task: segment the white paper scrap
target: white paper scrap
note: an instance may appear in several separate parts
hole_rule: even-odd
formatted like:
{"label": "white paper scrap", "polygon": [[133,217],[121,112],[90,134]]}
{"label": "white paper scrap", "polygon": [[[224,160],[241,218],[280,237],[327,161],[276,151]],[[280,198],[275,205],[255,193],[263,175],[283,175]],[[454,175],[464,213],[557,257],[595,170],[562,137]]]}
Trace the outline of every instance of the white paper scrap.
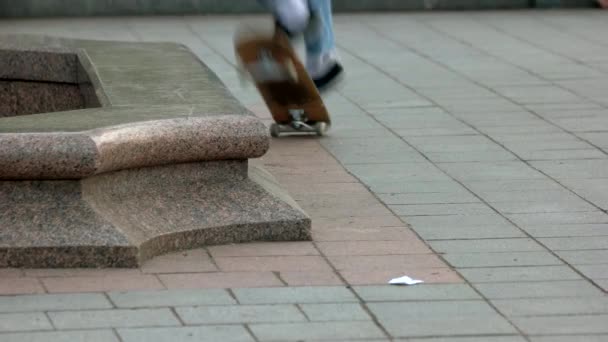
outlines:
{"label": "white paper scrap", "polygon": [[421,283],[425,281],[413,279],[407,276],[403,276],[401,277],[392,279],[387,283],[394,285],[413,285]]}

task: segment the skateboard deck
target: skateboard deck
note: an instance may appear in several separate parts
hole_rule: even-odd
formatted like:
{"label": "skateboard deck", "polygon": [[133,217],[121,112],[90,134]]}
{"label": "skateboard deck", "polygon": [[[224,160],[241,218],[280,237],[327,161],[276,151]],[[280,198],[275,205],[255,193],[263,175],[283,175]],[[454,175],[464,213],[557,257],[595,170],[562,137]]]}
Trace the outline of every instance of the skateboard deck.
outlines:
{"label": "skateboard deck", "polygon": [[255,83],[265,102],[268,107],[275,122],[270,126],[270,133],[274,138],[285,132],[296,133],[315,133],[320,136],[324,135],[331,125],[329,114],[315,85],[297,56],[287,36],[280,31],[272,32],[256,32],[242,29],[235,37],[235,52],[243,72],[247,73]]}

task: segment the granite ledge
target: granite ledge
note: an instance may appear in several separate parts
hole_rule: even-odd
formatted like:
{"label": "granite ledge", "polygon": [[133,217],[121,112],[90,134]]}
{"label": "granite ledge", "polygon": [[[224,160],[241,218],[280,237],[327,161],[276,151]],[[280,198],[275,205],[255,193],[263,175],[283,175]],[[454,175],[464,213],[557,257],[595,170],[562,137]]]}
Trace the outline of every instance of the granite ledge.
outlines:
{"label": "granite ledge", "polygon": [[83,132],[29,133],[10,133],[0,134],[0,179],[9,180],[44,179],[80,179],[111,171],[177,163],[257,158],[265,154],[269,147],[269,140],[267,130],[261,121],[254,117],[241,115],[221,115],[217,116],[195,117],[146,121],[103,128]]}

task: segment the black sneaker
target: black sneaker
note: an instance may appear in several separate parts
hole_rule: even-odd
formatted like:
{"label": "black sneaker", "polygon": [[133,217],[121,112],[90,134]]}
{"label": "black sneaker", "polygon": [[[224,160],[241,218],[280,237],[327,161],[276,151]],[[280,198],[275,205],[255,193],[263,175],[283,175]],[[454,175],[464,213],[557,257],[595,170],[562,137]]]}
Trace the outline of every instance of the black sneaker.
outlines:
{"label": "black sneaker", "polygon": [[343,78],[343,68],[337,61],[325,74],[319,77],[313,79],[314,84],[320,92],[326,91],[335,85],[339,81]]}

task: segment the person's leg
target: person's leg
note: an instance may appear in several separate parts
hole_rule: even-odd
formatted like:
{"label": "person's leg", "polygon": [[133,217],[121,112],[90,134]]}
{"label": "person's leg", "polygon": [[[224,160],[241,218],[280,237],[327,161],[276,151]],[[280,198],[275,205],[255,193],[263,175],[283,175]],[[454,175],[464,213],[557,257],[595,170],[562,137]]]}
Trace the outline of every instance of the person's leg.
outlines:
{"label": "person's leg", "polygon": [[261,4],[270,10],[275,18],[276,24],[290,36],[293,36],[302,33],[308,26],[310,18],[310,13],[307,0],[258,0]]}
{"label": "person's leg", "polygon": [[319,90],[323,90],[332,84],[342,76],[343,69],[338,60],[334,37],[332,15],[331,0],[308,0],[308,4],[310,11],[310,23],[305,31],[306,55],[306,67],[315,84]]}

